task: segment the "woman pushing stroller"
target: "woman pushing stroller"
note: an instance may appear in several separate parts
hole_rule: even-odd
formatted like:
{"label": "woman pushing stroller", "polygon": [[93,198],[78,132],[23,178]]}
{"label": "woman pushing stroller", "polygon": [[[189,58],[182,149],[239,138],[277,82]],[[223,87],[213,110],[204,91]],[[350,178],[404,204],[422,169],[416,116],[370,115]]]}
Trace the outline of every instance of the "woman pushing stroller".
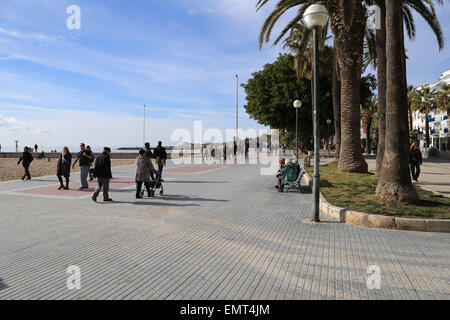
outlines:
{"label": "woman pushing stroller", "polygon": [[136,167],[135,168],[136,194],[136,199],[142,199],[141,192],[143,183],[147,191],[148,196],[151,197],[151,173],[155,173],[157,172],[154,167],[151,161],[151,158],[147,157],[144,149],[141,149],[135,163]]}

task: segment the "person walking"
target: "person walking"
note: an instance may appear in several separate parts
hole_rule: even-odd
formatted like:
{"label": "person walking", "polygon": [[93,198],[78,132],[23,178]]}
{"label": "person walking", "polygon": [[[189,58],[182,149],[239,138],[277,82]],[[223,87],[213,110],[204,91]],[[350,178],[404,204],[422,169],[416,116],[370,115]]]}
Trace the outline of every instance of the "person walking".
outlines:
{"label": "person walking", "polygon": [[90,145],[86,146],[86,150],[91,153],[92,153],[92,157],[89,162],[89,181],[93,181],[94,179],[93,175],[93,171],[92,164],[93,164],[95,159],[94,160],[94,155],[92,151],[90,146],[88,146]]}
{"label": "person walking", "polygon": [[76,159],[72,165],[72,169],[74,168],[77,162],[79,162],[80,170],[80,174],[81,186],[78,190],[88,189],[88,183],[87,178],[89,173],[90,165],[91,167],[91,162],[94,158],[92,151],[88,151],[86,148],[84,143],[80,143],[80,152],[78,152]]}
{"label": "person walking", "polygon": [[411,146],[410,150],[409,159],[410,168],[412,176],[412,180],[417,183],[421,171],[420,169],[420,165],[422,165],[423,161],[421,152],[419,147],[419,143],[420,143],[417,139]]}
{"label": "person walking", "polygon": [[248,137],[245,141],[244,151],[245,157],[245,159],[248,159],[249,157],[249,141]]}
{"label": "person walking", "polygon": [[24,150],[21,157],[19,159],[17,163],[18,166],[21,162],[24,169],[24,175],[21,179],[21,180],[25,180],[26,177],[28,181],[29,179],[30,181],[31,177],[29,170],[30,165],[33,160],[34,160],[33,157],[29,151],[29,149],[28,147],[24,147]]}
{"label": "person walking", "polygon": [[[150,144],[151,143],[147,142],[145,144],[145,153],[148,158],[149,158],[150,162],[152,162],[152,158],[154,158],[154,155],[151,150]],[[154,173],[152,172],[150,172],[150,177],[151,175],[152,180],[155,180]]]}
{"label": "person walking", "polygon": [[36,152],[37,154],[38,150],[38,146],[36,143],[34,146],[34,152]]}
{"label": "person walking", "polygon": [[150,183],[152,180],[150,173],[152,172],[157,173],[150,159],[146,154],[145,150],[141,149],[135,163],[135,171],[136,193],[136,199],[142,199],[141,192],[143,183],[144,184],[149,198],[151,196]]}
{"label": "person walking", "polygon": [[97,200],[97,198],[102,188],[103,188],[103,201],[108,202],[113,201],[109,196],[109,189],[110,179],[112,178],[110,157],[111,149],[108,147],[104,147],[104,150],[101,155],[97,156],[95,160],[94,171],[94,175],[97,179],[97,186],[92,196],[92,199],[95,203]]}
{"label": "person walking", "polygon": [[162,141],[158,141],[158,145],[157,146],[154,150],[154,155],[156,163],[158,166],[158,175],[161,181],[163,181],[162,178],[162,174],[163,168],[166,164],[167,158],[167,154],[166,150],[162,145]]}
{"label": "person walking", "polygon": [[[58,190],[64,189],[65,190],[69,190],[69,181],[71,166],[72,156],[70,152],[69,151],[68,147],[64,147],[61,154],[60,154],[57,165],[57,176],[60,183],[60,188],[59,186]],[[62,177],[66,178],[65,179],[66,184],[64,185]]]}

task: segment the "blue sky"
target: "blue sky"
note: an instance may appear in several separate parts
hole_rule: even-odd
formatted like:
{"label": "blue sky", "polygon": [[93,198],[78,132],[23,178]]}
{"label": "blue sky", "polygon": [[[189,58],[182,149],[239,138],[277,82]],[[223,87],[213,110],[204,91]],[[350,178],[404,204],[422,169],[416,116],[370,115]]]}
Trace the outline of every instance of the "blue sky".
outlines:
{"label": "blue sky", "polygon": [[[171,132],[179,127],[193,130],[193,120],[203,120],[203,128],[234,128],[235,98],[235,74],[239,73],[241,82],[245,82],[253,72],[275,59],[282,47],[258,49],[258,31],[271,6],[258,13],[254,9],[256,0],[135,0],[131,1],[91,0],[2,0],[0,4],[0,145],[11,148],[15,139],[21,140],[21,144],[49,146],[76,146],[81,140],[93,145],[134,146],[142,141],[142,104],[150,105],[148,140],[154,144],[159,138],[170,144]],[[450,67],[449,34],[445,34],[447,47],[440,53],[429,29],[418,17],[418,33],[416,41],[408,44],[408,77],[412,84],[435,81],[441,73]],[[66,7],[75,4],[81,8],[81,30],[68,30]],[[244,128],[261,128],[247,117],[243,109],[245,95],[240,88],[240,126]],[[439,13],[444,30],[450,30],[450,9],[448,3]],[[276,28],[282,27],[289,15]]]}

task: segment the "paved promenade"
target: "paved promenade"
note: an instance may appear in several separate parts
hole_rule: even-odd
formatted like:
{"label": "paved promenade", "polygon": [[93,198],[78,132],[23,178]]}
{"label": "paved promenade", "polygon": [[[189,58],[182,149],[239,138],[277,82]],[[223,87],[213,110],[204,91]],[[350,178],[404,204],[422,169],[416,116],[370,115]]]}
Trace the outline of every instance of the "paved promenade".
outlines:
{"label": "paved promenade", "polygon": [[[443,160],[432,160],[424,159],[424,163],[421,167],[421,173],[419,179],[419,181],[417,185],[426,190],[435,192],[443,195],[450,198],[450,162]],[[369,171],[375,172],[376,166],[376,159],[366,159],[369,166]]]}
{"label": "paved promenade", "polygon": [[[253,165],[180,167],[165,171],[165,196],[152,199],[134,200],[133,167],[114,168],[115,184],[110,196],[117,202],[95,204],[89,199],[90,193],[57,191],[56,177],[41,177],[28,182],[17,181],[0,183],[0,299],[450,299],[450,234],[410,232],[360,228],[329,222],[317,225],[306,222],[311,216],[312,194],[278,194],[274,188],[274,177],[260,175],[258,167]],[[81,290],[69,290],[66,285],[68,267],[74,265],[81,268]],[[366,285],[368,266],[379,266],[381,273],[381,289],[369,290]]]}

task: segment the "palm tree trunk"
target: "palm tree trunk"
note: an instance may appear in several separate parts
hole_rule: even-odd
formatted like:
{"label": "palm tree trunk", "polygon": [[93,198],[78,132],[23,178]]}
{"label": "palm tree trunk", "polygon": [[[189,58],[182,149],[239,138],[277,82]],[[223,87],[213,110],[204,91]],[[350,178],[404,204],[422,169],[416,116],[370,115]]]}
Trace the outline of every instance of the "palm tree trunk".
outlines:
{"label": "palm tree trunk", "polygon": [[385,22],[386,16],[385,0],[376,0],[375,4],[379,6],[381,18],[381,26],[376,32],[378,68],[377,67],[378,90],[378,109],[379,131],[376,165],[376,174],[380,174],[382,166],[384,154],[385,146],[386,117],[386,26]]}
{"label": "palm tree trunk", "polygon": [[[410,116],[410,110],[408,98],[408,89],[407,72],[406,57],[407,59],[405,47],[406,46],[402,45],[402,53],[401,51],[402,56],[403,76],[404,87],[404,91],[403,94],[408,105],[408,113]],[[401,21],[401,26],[402,30],[401,35],[403,45],[405,41],[404,35],[404,31],[403,33],[404,28],[403,11],[401,11],[402,18]],[[408,135],[408,143],[409,141],[409,135],[412,130],[412,121],[409,121],[409,117],[405,120],[407,121]]]}
{"label": "palm tree trunk", "polygon": [[404,44],[401,34],[403,32],[402,28],[401,1],[386,1],[386,54],[387,68],[386,77],[387,81],[386,104],[386,129],[385,150],[380,178],[377,186],[376,193],[381,199],[409,204],[418,202],[418,196],[416,190],[412,185],[408,162],[409,154],[409,145],[406,96],[402,93],[406,90],[404,79],[402,57],[402,47]]}
{"label": "palm tree trunk", "polygon": [[335,154],[335,159],[339,159],[339,154],[341,146],[341,105],[340,107],[341,99],[340,91],[341,89],[341,84],[339,79],[338,70],[338,64],[336,54],[335,54],[334,58],[333,81],[333,106],[334,116],[335,138],[336,149]]}
{"label": "palm tree trunk", "polygon": [[366,129],[366,136],[367,134],[366,141],[366,153],[369,154],[370,154],[371,150],[371,126],[372,120],[370,119],[367,120]]}
{"label": "palm tree trunk", "polygon": [[337,54],[341,84],[341,144],[338,168],[343,172],[366,173],[368,169],[368,165],[364,159],[362,150],[360,137],[361,133],[360,114],[360,102],[361,104],[360,89],[364,39],[366,24],[365,10],[361,1],[355,4],[353,11],[353,15],[351,23],[347,24],[344,20],[343,6],[337,2],[327,2],[332,9],[330,12],[330,20],[333,33],[335,37],[335,51]]}
{"label": "palm tree trunk", "polygon": [[425,140],[426,148],[429,148],[430,144],[430,136],[429,119],[428,117],[430,112],[428,105],[427,105],[425,109],[425,132],[426,130],[425,136]]}

